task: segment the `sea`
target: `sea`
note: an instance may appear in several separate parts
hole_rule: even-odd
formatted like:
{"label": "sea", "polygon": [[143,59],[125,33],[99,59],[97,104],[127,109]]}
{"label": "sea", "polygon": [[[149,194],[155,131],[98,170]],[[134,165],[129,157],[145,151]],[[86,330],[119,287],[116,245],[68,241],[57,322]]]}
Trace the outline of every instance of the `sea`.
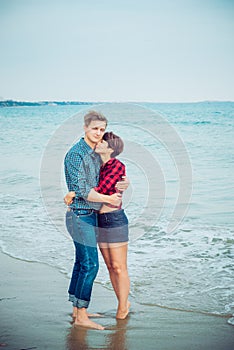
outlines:
{"label": "sea", "polygon": [[[113,131],[123,138],[126,146],[123,154],[118,157],[126,164],[130,186],[124,195],[123,204],[129,220],[130,234],[128,257],[128,265],[131,282],[131,299],[143,307],[147,305],[226,317],[229,324],[234,326],[234,188],[233,184],[234,164],[234,102],[214,102],[206,101],[194,103],[113,103],[82,105],[56,105],[0,107],[1,134],[0,201],[1,218],[0,245],[2,252],[20,260],[43,263],[54,267],[70,278],[74,256],[73,242],[66,230],[64,222],[66,207],[63,201],[63,197],[67,191],[63,171],[63,160],[67,151],[83,134],[83,115],[91,109],[103,112],[109,119],[108,129]],[[111,288],[107,270],[100,254],[100,267],[96,282],[109,289]]]}

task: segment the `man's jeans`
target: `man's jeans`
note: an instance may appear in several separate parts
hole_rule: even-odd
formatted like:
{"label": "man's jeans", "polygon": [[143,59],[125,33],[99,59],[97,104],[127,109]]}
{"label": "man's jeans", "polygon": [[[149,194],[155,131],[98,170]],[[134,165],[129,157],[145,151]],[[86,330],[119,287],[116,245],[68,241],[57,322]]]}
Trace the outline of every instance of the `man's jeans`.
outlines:
{"label": "man's jeans", "polygon": [[74,210],[71,210],[66,212],[66,224],[68,231],[72,237],[75,247],[75,261],[71,280],[68,292],[69,294],[69,300],[73,302],[73,307],[83,308],[87,308],[90,302],[93,283],[98,271],[99,265],[96,238],[97,214],[93,212],[86,214],[85,210],[78,213]]}

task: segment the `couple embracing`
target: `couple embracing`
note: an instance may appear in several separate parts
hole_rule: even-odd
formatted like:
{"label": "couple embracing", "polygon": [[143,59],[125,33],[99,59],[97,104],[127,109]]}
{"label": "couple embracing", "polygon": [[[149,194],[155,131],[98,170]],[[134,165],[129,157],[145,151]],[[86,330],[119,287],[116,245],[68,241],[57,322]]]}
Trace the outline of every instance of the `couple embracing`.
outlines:
{"label": "couple embracing", "polygon": [[63,200],[68,206],[66,217],[66,226],[73,240],[75,248],[75,260],[71,279],[68,291],[70,300],[73,305],[73,317],[76,325],[102,330],[104,327],[92,321],[87,311],[90,302],[93,284],[99,268],[97,243],[109,272],[111,282],[118,301],[116,319],[123,319],[127,317],[130,304],[128,300],[130,285],[127,267],[128,233],[128,220],[122,207],[122,194],[129,184],[126,176],[124,164],[115,158],[123,151],[124,144],[120,137],[111,132],[105,132],[107,125],[106,117],[95,111],[90,111],[84,117],[84,136],[67,153],[64,161],[66,182],[69,191]]}

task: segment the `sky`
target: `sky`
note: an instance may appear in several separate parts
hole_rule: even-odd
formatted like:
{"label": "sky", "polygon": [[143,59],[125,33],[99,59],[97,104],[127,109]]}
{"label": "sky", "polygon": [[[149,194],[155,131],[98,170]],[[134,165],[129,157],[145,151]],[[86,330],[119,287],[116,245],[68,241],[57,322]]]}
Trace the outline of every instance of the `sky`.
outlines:
{"label": "sky", "polygon": [[0,0],[0,99],[8,99],[28,101],[51,100],[72,101],[125,102],[142,101],[159,102],[194,102],[207,100],[234,101],[234,0],[117,0]]}

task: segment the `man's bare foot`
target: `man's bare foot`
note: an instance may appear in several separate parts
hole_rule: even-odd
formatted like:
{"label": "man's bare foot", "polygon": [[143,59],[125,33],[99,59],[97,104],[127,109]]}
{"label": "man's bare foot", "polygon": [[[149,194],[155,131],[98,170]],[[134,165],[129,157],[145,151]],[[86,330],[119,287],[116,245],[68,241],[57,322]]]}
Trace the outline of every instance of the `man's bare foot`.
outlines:
{"label": "man's bare foot", "polygon": [[73,307],[73,310],[72,317],[75,318],[77,317],[77,307]]}
{"label": "man's bare foot", "polygon": [[118,308],[116,316],[117,319],[124,319],[128,316],[129,312],[130,305],[131,305],[129,301],[127,303],[127,308],[124,310],[122,310]]}
{"label": "man's bare foot", "polygon": [[75,314],[76,312],[76,316],[74,320],[74,325],[77,326],[81,326],[87,328],[102,330],[104,329],[104,327],[92,321],[88,318],[87,309],[85,308],[73,308],[73,313]]}
{"label": "man's bare foot", "polygon": [[[87,313],[87,316],[90,317],[94,317],[98,318],[99,317],[104,317],[100,314],[96,313]],[[78,308],[74,307],[73,308],[72,318],[75,319],[77,316],[77,309]]]}
{"label": "man's bare foot", "polygon": [[77,317],[74,323],[75,326],[79,326],[92,329],[102,330],[106,329],[104,327],[88,319],[89,318],[85,319],[79,320]]}
{"label": "man's bare foot", "polygon": [[97,318],[102,317],[104,316],[98,313],[87,313],[88,318],[89,317],[92,317]]}
{"label": "man's bare foot", "polygon": [[[87,313],[88,318],[89,317],[93,317],[97,318],[100,317],[104,317],[100,314],[96,313]],[[72,318],[75,319],[77,317],[78,311],[76,307],[73,307],[73,309]]]}

